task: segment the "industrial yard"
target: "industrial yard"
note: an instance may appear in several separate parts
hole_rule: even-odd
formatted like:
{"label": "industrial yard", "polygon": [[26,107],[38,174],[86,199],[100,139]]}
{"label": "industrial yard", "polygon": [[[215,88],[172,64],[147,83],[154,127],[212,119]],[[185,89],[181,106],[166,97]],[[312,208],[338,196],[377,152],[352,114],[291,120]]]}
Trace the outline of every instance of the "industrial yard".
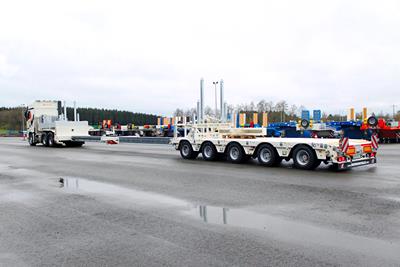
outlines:
{"label": "industrial yard", "polygon": [[398,266],[400,259],[400,169],[398,162],[400,151],[400,144],[381,144],[378,154],[378,164],[365,166],[346,171],[336,172],[322,164],[314,171],[295,170],[292,161],[283,161],[279,167],[266,168],[257,164],[255,160],[238,165],[220,161],[208,162],[200,158],[190,161],[182,159],[170,144],[121,144],[113,146],[89,141],[81,148],[30,146],[20,138],[0,138],[0,240],[0,266],[152,266],[156,265],[179,266],[253,266],[257,265],[324,266],[340,265],[367,266]]}
{"label": "industrial yard", "polygon": [[315,266],[400,267],[400,37],[400,0],[326,1],[311,0],[255,1],[210,0],[196,1],[163,0],[145,1],[81,1],[17,0],[0,3],[0,267],[22,267],[191,266],[281,266],[310,267]]}

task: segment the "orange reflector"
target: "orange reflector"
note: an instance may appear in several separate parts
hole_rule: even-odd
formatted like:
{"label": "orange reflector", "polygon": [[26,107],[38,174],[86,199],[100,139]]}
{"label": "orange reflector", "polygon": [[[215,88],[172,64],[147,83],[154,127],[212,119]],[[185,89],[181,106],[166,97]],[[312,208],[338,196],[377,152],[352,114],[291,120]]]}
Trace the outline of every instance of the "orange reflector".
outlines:
{"label": "orange reflector", "polygon": [[371,153],[372,151],[372,147],[369,145],[363,147],[363,152],[366,153]]}
{"label": "orange reflector", "polygon": [[349,146],[346,152],[346,154],[350,155],[354,155],[356,152],[356,150],[354,146]]}

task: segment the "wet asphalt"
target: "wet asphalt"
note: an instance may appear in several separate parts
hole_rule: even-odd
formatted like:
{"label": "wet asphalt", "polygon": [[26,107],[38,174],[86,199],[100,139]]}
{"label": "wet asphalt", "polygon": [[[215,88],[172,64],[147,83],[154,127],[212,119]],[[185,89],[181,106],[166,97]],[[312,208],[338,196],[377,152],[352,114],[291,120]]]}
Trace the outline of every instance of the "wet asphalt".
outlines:
{"label": "wet asphalt", "polygon": [[264,168],[254,162],[238,165],[222,162],[205,162],[200,158],[191,162],[181,159],[178,152],[168,145],[128,144],[110,145],[89,142],[83,148],[59,148],[31,147],[18,138],[0,138],[0,266],[299,266],[400,266],[400,144],[381,145],[376,166],[366,166],[343,172],[335,172],[323,165],[314,171],[293,170],[291,162],[284,162],[278,168]]}

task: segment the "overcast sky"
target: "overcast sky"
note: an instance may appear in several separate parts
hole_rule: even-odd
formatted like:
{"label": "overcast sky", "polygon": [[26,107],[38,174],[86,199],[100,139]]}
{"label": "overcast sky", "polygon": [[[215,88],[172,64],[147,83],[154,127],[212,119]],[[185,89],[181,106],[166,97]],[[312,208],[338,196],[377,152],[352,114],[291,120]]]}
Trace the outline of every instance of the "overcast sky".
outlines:
{"label": "overcast sky", "polygon": [[79,106],[103,107],[170,115],[176,107],[188,108],[195,106],[199,92],[199,81],[202,76],[205,80],[207,105],[213,106],[213,81],[224,78],[226,99],[231,104],[235,104],[264,99],[276,102],[285,98],[290,104],[303,105],[310,109],[320,108],[328,112],[343,112],[352,105],[361,111],[363,105],[375,111],[391,111],[391,105],[400,105],[400,1],[320,1],[283,1],[184,0],[134,1],[53,1],[36,1],[0,0],[0,106],[13,106],[31,102],[36,99],[76,100]]}

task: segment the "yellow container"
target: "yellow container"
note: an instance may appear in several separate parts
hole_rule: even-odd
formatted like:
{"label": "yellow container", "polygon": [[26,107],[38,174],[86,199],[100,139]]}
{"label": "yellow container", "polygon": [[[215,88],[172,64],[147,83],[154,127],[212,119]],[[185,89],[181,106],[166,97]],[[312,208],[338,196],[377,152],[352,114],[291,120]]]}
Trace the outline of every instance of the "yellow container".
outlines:
{"label": "yellow container", "polygon": [[262,117],[263,122],[262,125],[263,127],[267,127],[268,125],[268,113],[264,112],[263,115],[263,119]]}
{"label": "yellow container", "polygon": [[258,124],[258,113],[253,113],[253,122],[254,124]]}

